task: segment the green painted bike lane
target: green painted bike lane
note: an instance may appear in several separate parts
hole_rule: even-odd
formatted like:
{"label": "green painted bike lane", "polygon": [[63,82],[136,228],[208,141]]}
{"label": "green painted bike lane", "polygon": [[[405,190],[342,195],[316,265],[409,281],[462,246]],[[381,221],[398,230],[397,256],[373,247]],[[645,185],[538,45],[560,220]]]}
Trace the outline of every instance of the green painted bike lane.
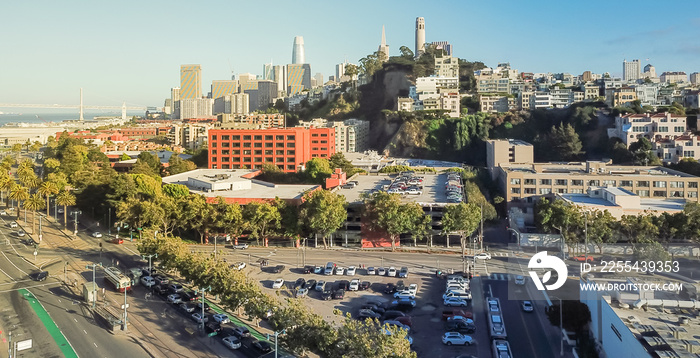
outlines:
{"label": "green painted bike lane", "polygon": [[73,348],[42,305],[32,293],[25,289],[20,289],[19,291],[25,298],[57,344],[66,358],[78,358],[77,354],[73,349]]}

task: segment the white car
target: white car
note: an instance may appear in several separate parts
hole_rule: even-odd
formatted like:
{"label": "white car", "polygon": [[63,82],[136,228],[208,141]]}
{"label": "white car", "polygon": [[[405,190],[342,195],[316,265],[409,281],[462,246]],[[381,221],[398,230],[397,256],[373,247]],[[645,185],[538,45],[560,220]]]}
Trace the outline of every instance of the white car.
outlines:
{"label": "white car", "polygon": [[208,318],[206,315],[202,316],[202,314],[198,312],[194,313],[191,316],[193,320],[198,323],[202,323],[202,320],[205,324],[206,323],[208,322]]}
{"label": "white car", "polygon": [[18,226],[17,222],[14,222],[14,221],[10,223],[10,227],[13,228],[17,228]]}
{"label": "white car", "polygon": [[415,294],[410,291],[406,289],[406,290],[395,292],[393,296],[396,299],[401,299],[406,298],[415,299]]}
{"label": "white car", "polygon": [[522,310],[526,312],[532,312],[534,311],[534,307],[531,301],[522,301],[521,304]]}
{"label": "white car", "polygon": [[422,195],[422,191],[420,189],[411,187],[406,190],[406,193],[410,195]]}
{"label": "white car", "polygon": [[23,230],[19,230],[17,233],[17,234],[19,237],[23,237],[25,236],[25,232]]}
{"label": "white car", "polygon": [[231,267],[237,270],[241,270],[245,268],[246,267],[246,263],[242,262],[236,262],[238,263],[234,263]]}
{"label": "white car", "polygon": [[3,211],[0,211],[0,215],[7,215],[7,212],[5,210],[1,210]]}
{"label": "white car", "polygon": [[360,280],[358,279],[352,279],[349,285],[349,291],[357,291],[359,290]]}
{"label": "white car", "polygon": [[389,268],[387,272],[387,276],[391,277],[395,277],[397,274],[397,272],[396,268],[392,266],[392,267]]}
{"label": "white car", "polygon": [[102,236],[103,235],[99,232],[95,232],[91,234],[93,235],[92,236],[96,238],[101,238]]}
{"label": "white car", "polygon": [[374,267],[370,267],[365,271],[367,271],[367,275],[375,275],[376,273],[375,269]]}
{"label": "white car", "polygon": [[155,285],[156,283],[153,277],[151,276],[142,276],[140,280],[142,284],[146,287],[151,287]]}
{"label": "white car", "polygon": [[354,276],[356,273],[356,267],[354,266],[349,266],[346,271],[345,274],[350,276]]}
{"label": "white car", "polygon": [[335,274],[338,275],[343,275],[345,271],[346,270],[342,267],[341,266],[337,266],[335,269]]}
{"label": "white car", "polygon": [[414,296],[415,294],[416,296],[417,292],[418,285],[414,283],[408,286],[407,291],[411,292]]}
{"label": "white car", "polygon": [[446,291],[465,291],[470,289],[470,288],[469,284],[464,284],[448,283],[446,287]]}
{"label": "white car", "polygon": [[215,314],[212,316],[214,320],[215,321],[220,324],[230,323],[230,320],[228,316],[224,314]]}
{"label": "white car", "polygon": [[517,275],[515,278],[515,284],[518,285],[523,285],[525,284],[525,280],[523,276],[521,275]]}
{"label": "white car", "polygon": [[323,268],[319,266],[315,266],[313,272],[316,274],[323,274]]}
{"label": "white car", "polygon": [[461,334],[457,332],[447,332],[443,335],[442,340],[443,344],[450,345],[470,345],[474,342],[471,336]]}
{"label": "white car", "polygon": [[64,209],[63,208],[59,208],[57,211],[58,214],[62,214],[64,213]]}
{"label": "white car", "polygon": [[223,338],[222,341],[228,348],[233,349],[239,349],[241,346],[241,342],[237,337],[231,336],[230,336]]}
{"label": "white car", "polygon": [[379,267],[376,272],[376,274],[382,276],[386,275],[386,269],[383,267]]}
{"label": "white car", "polygon": [[316,291],[322,292],[324,289],[324,285],[325,287],[326,283],[324,280],[319,280],[316,285],[315,288]]}
{"label": "white car", "polygon": [[180,295],[178,294],[171,294],[167,296],[167,299],[169,303],[178,304],[182,303],[182,300]]}
{"label": "white car", "polygon": [[474,254],[474,258],[478,259],[482,259],[489,260],[491,259],[491,255],[490,254],[486,252],[481,252],[483,253],[479,253],[475,255]]}
{"label": "white car", "polygon": [[447,297],[443,300],[443,304],[446,306],[455,306],[466,307],[468,304],[467,300],[465,299],[460,298],[456,297]]}
{"label": "white car", "polygon": [[275,280],[272,286],[273,289],[279,289],[283,287],[285,280],[281,278]]}

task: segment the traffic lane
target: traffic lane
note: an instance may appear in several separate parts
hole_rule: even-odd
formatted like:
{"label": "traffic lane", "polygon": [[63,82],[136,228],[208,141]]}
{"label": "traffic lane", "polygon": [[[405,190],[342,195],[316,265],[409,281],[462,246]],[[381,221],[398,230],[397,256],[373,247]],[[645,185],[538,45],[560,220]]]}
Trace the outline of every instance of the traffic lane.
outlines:
{"label": "traffic lane", "polygon": [[56,324],[69,341],[79,356],[90,357],[137,357],[144,354],[142,347],[126,336],[112,335],[105,328],[95,321],[90,312],[81,302],[82,298],[74,295],[61,287],[41,288],[32,290],[33,294],[39,299]]}
{"label": "traffic lane", "polygon": [[522,300],[531,300],[524,286],[515,285],[511,280],[485,280],[491,287],[494,296],[500,299],[508,340],[511,344],[511,349],[518,352],[518,357],[547,358],[554,358],[550,343],[547,338],[547,330],[544,329],[538,320],[537,311],[528,313],[522,311],[520,304]]}

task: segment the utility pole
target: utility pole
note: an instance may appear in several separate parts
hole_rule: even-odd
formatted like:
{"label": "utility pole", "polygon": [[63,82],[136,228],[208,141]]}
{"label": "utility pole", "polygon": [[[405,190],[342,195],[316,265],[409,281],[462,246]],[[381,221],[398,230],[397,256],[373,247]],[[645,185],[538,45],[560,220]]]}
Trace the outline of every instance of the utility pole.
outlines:
{"label": "utility pole", "polygon": [[111,234],[111,205],[108,209],[108,234],[112,235]]}
{"label": "utility pole", "polygon": [[58,221],[57,218],[57,201],[55,197],[54,200],[54,214],[56,223]]}
{"label": "utility pole", "polygon": [[93,299],[92,306],[93,310],[95,308],[97,296],[96,291],[96,285],[95,281],[96,273],[96,267],[99,266],[101,267],[103,265],[100,263],[96,263],[98,264],[86,265],[86,269],[88,269],[92,268],[93,272]]}
{"label": "utility pole", "polygon": [[480,251],[484,252],[483,251],[483,222],[484,224],[483,215],[483,202],[481,206],[480,217],[481,215],[480,228],[479,238],[480,244]]}
{"label": "utility pole", "polygon": [[276,331],[272,334],[267,334],[267,338],[269,341],[270,337],[274,336],[275,340],[275,358],[278,358],[278,337],[280,334],[284,334],[286,333],[286,329],[284,329],[280,331]]}
{"label": "utility pole", "polygon": [[149,266],[149,275],[151,275],[152,268],[151,263],[152,265],[152,259],[153,257],[157,258],[158,256],[158,254],[156,252],[155,254],[147,255],[142,255],[142,257],[145,261],[146,258],[148,258]]}
{"label": "utility pole", "polygon": [[78,215],[82,212],[80,211],[76,210],[72,212],[75,218],[74,223],[74,235],[77,236],[78,230]]}
{"label": "utility pole", "polygon": [[128,306],[127,299],[127,293],[128,289],[126,288],[124,288],[124,304],[123,306],[124,310],[123,327],[123,331],[127,331],[127,309],[129,305]]}
{"label": "utility pole", "polygon": [[40,219],[39,232],[39,237],[41,243],[42,241],[42,223],[43,215],[40,215]]}
{"label": "utility pole", "polygon": [[[200,318],[202,332],[204,332],[204,316],[205,318],[204,309],[204,304],[205,304],[204,300],[205,292],[207,291],[211,292],[211,286],[209,286],[205,288],[200,288],[199,292],[200,291],[202,295],[201,308],[202,313],[201,314],[201,320]],[[199,291],[195,290],[195,294]]]}

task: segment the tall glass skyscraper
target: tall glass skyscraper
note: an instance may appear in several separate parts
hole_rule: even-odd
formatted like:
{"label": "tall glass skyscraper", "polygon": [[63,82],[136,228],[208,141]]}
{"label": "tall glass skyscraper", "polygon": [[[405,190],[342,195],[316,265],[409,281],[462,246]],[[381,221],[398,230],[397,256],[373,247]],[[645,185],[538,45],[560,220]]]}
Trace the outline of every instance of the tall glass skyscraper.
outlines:
{"label": "tall glass skyscraper", "polygon": [[292,56],[292,64],[302,64],[306,63],[305,58],[304,45],[304,41],[302,36],[296,36],[294,39],[293,51]]}
{"label": "tall glass skyscraper", "polygon": [[198,64],[191,64],[189,65],[181,65],[180,78],[181,76],[180,93],[180,99],[201,98],[201,66]]}

